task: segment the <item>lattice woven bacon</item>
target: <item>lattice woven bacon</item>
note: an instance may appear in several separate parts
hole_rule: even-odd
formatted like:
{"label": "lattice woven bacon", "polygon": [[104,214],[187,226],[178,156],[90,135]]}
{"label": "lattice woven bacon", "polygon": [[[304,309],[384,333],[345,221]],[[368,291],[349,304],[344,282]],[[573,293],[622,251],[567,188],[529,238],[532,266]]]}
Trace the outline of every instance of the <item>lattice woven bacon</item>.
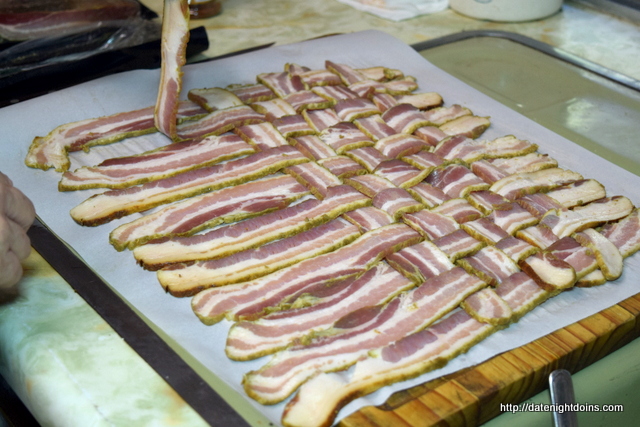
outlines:
{"label": "lattice woven bacon", "polygon": [[[133,213],[159,208],[111,232],[111,243],[119,250],[130,249],[142,267],[156,271],[161,285],[175,296],[192,296],[193,311],[207,325],[225,318],[235,322],[229,333],[226,352],[235,361],[274,355],[263,367],[244,376],[246,394],[267,405],[282,401],[298,390],[283,414],[284,425],[330,425],[338,409],[357,396],[438,367],[558,293],[574,286],[595,286],[622,275],[623,259],[640,250],[640,220],[637,210],[625,196],[608,196],[603,185],[564,168],[533,144],[510,135],[489,141],[479,139],[491,122],[460,105],[445,103],[437,93],[420,93],[415,80],[399,71],[381,67],[358,69],[328,61],[324,70],[314,70],[288,63],[283,71],[258,74],[256,84],[193,90],[181,105],[182,116],[176,131],[183,141],[149,152],[63,173],[59,189],[112,188],[85,201],[70,212],[81,225],[99,225]],[[26,161],[30,167],[68,169],[68,152],[153,131],[149,109],[62,126],[34,142]]]}

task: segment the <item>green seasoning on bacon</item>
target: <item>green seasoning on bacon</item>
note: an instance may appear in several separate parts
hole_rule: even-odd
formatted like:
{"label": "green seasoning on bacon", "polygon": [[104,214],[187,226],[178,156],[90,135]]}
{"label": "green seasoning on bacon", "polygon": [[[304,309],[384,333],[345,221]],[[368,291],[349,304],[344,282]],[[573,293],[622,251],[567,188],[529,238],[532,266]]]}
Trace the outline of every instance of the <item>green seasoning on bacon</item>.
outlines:
{"label": "green seasoning on bacon", "polygon": [[58,186],[59,191],[67,191],[94,188],[123,188],[176,175],[190,170],[208,166],[238,157],[254,153],[254,149],[239,137],[234,135],[226,135],[221,137],[214,136],[172,144],[137,155],[119,158],[109,159],[96,166],[89,166],[80,168],[72,172],[67,171],[63,174]]}
{"label": "green seasoning on bacon", "polygon": [[175,176],[120,190],[113,190],[92,196],[71,210],[71,216],[78,224],[91,226],[99,225],[135,212],[141,212],[163,204],[194,196],[209,191],[235,185],[274,173],[283,168],[308,161],[309,160],[293,147],[278,147],[225,163],[189,171]]}
{"label": "green seasoning on bacon", "polygon": [[338,218],[329,222],[298,234],[275,241],[256,248],[245,250],[226,257],[205,261],[199,261],[192,264],[175,264],[158,271],[158,279],[162,286],[171,294],[178,297],[194,295],[200,291],[211,287],[227,285],[255,279],[310,258],[335,250],[349,243],[358,237],[360,233],[357,227],[342,219]]}
{"label": "green seasoning on bacon", "polygon": [[[87,119],[58,126],[45,137],[37,137],[33,140],[25,160],[27,166],[45,170],[52,168],[59,172],[66,171],[70,165],[68,153],[81,150],[88,151],[91,146],[110,144],[131,137],[157,132],[153,118],[154,107],[148,107],[143,109],[96,118]],[[190,101],[184,101],[179,104],[178,113],[183,120],[201,117],[206,111],[196,104]]]}
{"label": "green seasoning on bacon", "polygon": [[199,231],[225,223],[231,223],[286,207],[295,200],[309,194],[308,190],[293,178],[286,175],[277,175],[210,192],[175,203],[155,212],[143,216],[131,222],[120,226],[110,233],[110,242],[117,250],[132,249],[151,240],[163,237],[192,235]]}
{"label": "green seasoning on bacon", "polygon": [[159,240],[134,249],[134,255],[137,261],[146,268],[154,270],[173,263],[219,258],[304,231],[329,221],[346,212],[370,204],[370,199],[345,185],[332,187],[329,196],[323,200],[311,199],[286,208],[224,227],[199,235]]}

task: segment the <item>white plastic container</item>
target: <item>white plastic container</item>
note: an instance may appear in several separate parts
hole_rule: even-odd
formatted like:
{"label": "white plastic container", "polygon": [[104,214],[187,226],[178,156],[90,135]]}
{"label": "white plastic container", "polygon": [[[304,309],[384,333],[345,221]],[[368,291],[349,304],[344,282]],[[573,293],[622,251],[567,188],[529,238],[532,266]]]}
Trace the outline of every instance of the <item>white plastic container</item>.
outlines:
{"label": "white plastic container", "polygon": [[535,20],[547,17],[559,11],[562,5],[562,0],[450,0],[450,6],[453,10],[469,17],[493,21],[508,22],[515,22]]}

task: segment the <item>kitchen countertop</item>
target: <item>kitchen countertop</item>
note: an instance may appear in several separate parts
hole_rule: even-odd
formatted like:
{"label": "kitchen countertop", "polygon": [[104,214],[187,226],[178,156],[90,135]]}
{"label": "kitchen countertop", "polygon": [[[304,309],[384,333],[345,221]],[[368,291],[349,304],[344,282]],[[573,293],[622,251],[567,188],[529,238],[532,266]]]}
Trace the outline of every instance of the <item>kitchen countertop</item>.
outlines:
{"label": "kitchen countertop", "polygon": [[[17,294],[0,302],[0,372],[42,425],[179,425],[192,426],[205,425],[202,420],[73,290],[34,250],[25,264],[25,277],[19,284]],[[392,22],[359,11],[333,0],[318,2],[286,0],[225,0],[222,15],[205,20],[193,20],[192,26],[206,25],[211,47],[197,59],[217,56],[269,43],[286,44],[334,33],[351,32],[374,28],[384,31],[410,44],[459,32],[484,29],[514,32],[543,42],[640,81],[640,62],[634,59],[640,57],[640,28],[637,24],[608,15],[574,2],[566,2],[561,12],[541,21],[509,24],[472,20],[449,10],[400,22]],[[638,352],[639,344],[638,340],[574,376],[578,385],[587,376],[583,372],[599,370],[602,381],[609,384],[624,380],[624,375],[610,368],[613,359],[629,352]],[[151,9],[160,12],[162,0],[143,0]]]}

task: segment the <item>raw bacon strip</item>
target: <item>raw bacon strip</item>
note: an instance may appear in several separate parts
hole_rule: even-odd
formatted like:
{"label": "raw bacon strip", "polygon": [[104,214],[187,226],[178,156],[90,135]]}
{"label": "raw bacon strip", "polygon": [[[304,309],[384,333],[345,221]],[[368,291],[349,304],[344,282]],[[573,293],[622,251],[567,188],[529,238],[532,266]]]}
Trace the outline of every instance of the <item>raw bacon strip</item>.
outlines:
{"label": "raw bacon strip", "polygon": [[[314,93],[330,101],[333,106],[338,102],[342,100],[359,98],[360,96],[346,87],[342,86],[325,86],[315,87],[311,89]],[[336,74],[331,73],[333,76],[338,77],[334,75]]]}
{"label": "raw bacon strip", "polygon": [[403,188],[412,187],[421,182],[429,173],[429,171],[419,169],[401,160],[395,159],[382,162],[375,169],[374,173],[387,179],[396,186]]}
{"label": "raw bacon strip", "polygon": [[534,225],[538,223],[538,219],[522,207],[514,202],[508,205],[503,205],[498,209],[495,210],[488,216],[494,223],[502,228],[511,235],[514,235],[517,231]]}
{"label": "raw bacon strip", "polygon": [[463,268],[469,273],[477,276],[488,284],[494,287],[513,274],[519,272],[520,270],[514,261],[501,251],[493,246],[486,246],[473,255],[464,258],[457,261],[457,265]]}
{"label": "raw bacon strip", "polygon": [[154,120],[155,126],[158,130],[172,139],[176,139],[177,131],[177,115],[179,98],[182,87],[182,67],[186,62],[186,48],[189,37],[189,9],[187,0],[164,0],[162,27],[161,50],[162,59],[161,63],[160,80],[158,94],[154,112]]}
{"label": "raw bacon strip", "polygon": [[284,97],[283,99],[288,103],[299,113],[306,109],[313,109],[311,110],[328,108],[332,106],[332,102],[311,91],[304,90],[297,92],[291,93]]}
{"label": "raw bacon strip", "polygon": [[379,114],[381,113],[376,106],[372,102],[367,99],[361,98],[356,99],[340,100],[334,107],[335,112],[342,121],[347,121],[351,122],[357,119]]}
{"label": "raw bacon strip", "polygon": [[422,139],[430,146],[435,147],[441,141],[448,136],[437,127],[433,126],[423,126],[415,131],[413,134],[418,137]]}
{"label": "raw bacon strip", "polygon": [[512,311],[508,304],[491,288],[485,288],[476,292],[468,297],[461,303],[461,307],[470,315],[479,322],[495,325],[504,325],[510,322],[512,317]]}
{"label": "raw bacon strip", "polygon": [[595,230],[590,228],[575,234],[575,238],[578,242],[589,250],[595,257],[597,264],[604,276],[608,280],[615,280],[621,276],[623,269],[623,257],[618,248],[609,240]]}
{"label": "raw bacon strip", "polygon": [[368,206],[348,212],[342,215],[342,217],[358,227],[362,233],[374,230],[376,229],[393,223],[394,221],[393,217],[384,211],[372,206]]}
{"label": "raw bacon strip", "polygon": [[498,285],[495,290],[496,294],[502,298],[512,308],[512,322],[519,320],[525,314],[549,298],[551,294],[540,287],[525,272],[517,272]]}
{"label": "raw bacon strip", "polygon": [[358,72],[368,79],[378,81],[386,81],[401,78],[405,75],[403,73],[401,70],[385,68],[387,67],[378,66],[377,67],[373,67],[361,69],[357,69]]}
{"label": "raw bacon strip", "polygon": [[212,136],[197,140],[176,143],[137,155],[106,160],[97,166],[80,168],[63,174],[58,186],[59,191],[67,191],[94,188],[121,188],[169,177],[189,170],[212,165],[227,160],[256,152],[253,148],[234,135],[226,135],[220,137]]}
{"label": "raw bacon strip", "polygon": [[342,120],[336,113],[333,109],[325,109],[321,110],[305,110],[301,113],[311,128],[315,130],[317,133],[321,132],[325,129],[337,124]]}
{"label": "raw bacon strip", "polygon": [[366,174],[367,172],[362,166],[347,156],[336,156],[318,160],[318,164],[328,169],[333,174],[339,178],[342,179],[348,178],[353,176]]}
{"label": "raw bacon strip", "polygon": [[113,190],[92,196],[71,210],[71,215],[75,221],[82,225],[99,225],[135,212],[140,212],[162,204],[197,195],[203,192],[230,186],[268,175],[283,168],[308,161],[299,151],[291,146],[276,148],[223,164],[215,165],[186,172],[175,176],[120,190]]}
{"label": "raw bacon strip", "polygon": [[496,209],[500,209],[501,206],[508,205],[510,201],[502,196],[493,192],[486,190],[482,190],[478,191],[474,191],[470,193],[466,197],[470,204],[476,208],[486,216]]}
{"label": "raw bacon strip", "polygon": [[[591,254],[587,247],[582,245],[572,237],[569,236],[561,238],[546,249],[555,256],[571,265],[576,273],[577,281],[593,271],[598,268],[598,264],[595,258]],[[622,262],[622,258],[620,256],[620,263]]]}
{"label": "raw bacon strip", "polygon": [[531,172],[548,168],[554,168],[558,166],[558,162],[547,154],[543,154],[535,152],[530,152],[532,153],[511,157],[503,158],[487,159],[491,164],[508,174]]}
{"label": "raw bacon strip", "polygon": [[428,125],[429,123],[420,110],[412,105],[408,104],[398,104],[386,110],[382,115],[382,119],[398,133],[402,133],[411,134],[419,128]]}
{"label": "raw bacon strip", "polygon": [[258,370],[245,375],[243,385],[248,395],[263,404],[276,403],[285,399],[301,384],[316,374],[322,372],[328,372],[346,368],[366,355],[368,351],[388,345],[409,334],[423,329],[455,307],[466,297],[486,285],[478,279],[465,273],[462,269],[455,268],[426,282],[420,286],[394,299],[384,306],[368,307],[347,315],[335,323],[332,329],[312,340],[306,345],[295,345],[275,355],[270,362]]}
{"label": "raw bacon strip", "polygon": [[486,160],[476,160],[471,165],[471,171],[475,174],[488,184],[492,184],[510,175]]}
{"label": "raw bacon strip", "polygon": [[576,274],[573,268],[566,262],[559,259],[549,252],[539,252],[518,263],[522,270],[538,284],[542,288],[550,292],[557,292],[565,290],[573,286],[576,281]]}
{"label": "raw bacon strip", "polygon": [[200,261],[190,265],[179,264],[173,265],[161,270],[157,274],[159,282],[168,292],[177,297],[192,296],[205,289],[216,286],[222,286],[255,279],[310,258],[332,251],[349,243],[359,237],[360,233],[356,227],[341,219],[336,219],[329,222],[296,235],[273,242],[260,247],[239,252],[227,257],[206,261]]}
{"label": "raw bacon strip", "polygon": [[[33,140],[25,160],[27,166],[46,170],[53,167],[58,172],[66,171],[70,165],[68,153],[83,150],[87,150],[92,146],[109,144],[130,137],[156,132],[153,115],[154,107],[148,107],[143,109],[97,118],[88,119],[62,125],[57,127],[44,137],[37,137]],[[206,114],[206,110],[191,101],[184,101],[179,104],[178,114],[183,118],[194,117],[200,117]]]}
{"label": "raw bacon strip", "polygon": [[261,151],[276,147],[289,145],[287,141],[276,129],[270,122],[262,122],[255,124],[241,126],[234,129],[234,133],[241,137],[245,141],[253,146],[257,147]]}
{"label": "raw bacon strip", "polygon": [[286,168],[284,172],[292,176],[307,188],[310,190],[313,195],[321,199],[326,198],[330,192],[330,188],[342,185],[342,181],[328,170],[317,163],[313,162],[306,163]]}
{"label": "raw bacon strip", "polygon": [[312,70],[308,67],[299,65],[300,64],[292,63],[287,63],[284,67],[284,71],[293,76],[303,74],[303,73],[311,71]]}
{"label": "raw bacon strip", "polygon": [[376,93],[385,93],[386,95],[387,89],[383,83],[371,80],[363,80],[358,82],[350,84],[348,88],[362,98],[369,97]]}
{"label": "raw bacon strip", "polygon": [[400,95],[396,96],[397,103],[402,104],[409,104],[421,110],[426,110],[441,106],[443,102],[443,100],[440,94],[433,92],[428,92],[424,93],[420,93]]}
{"label": "raw bacon strip", "polygon": [[533,194],[526,195],[516,200],[516,202],[531,214],[537,218],[542,218],[549,210],[556,209],[562,210],[566,207],[552,198],[548,194],[542,193],[535,193]]}
{"label": "raw bacon strip", "polygon": [[637,207],[632,213],[615,223],[605,225],[602,229],[601,233],[617,247],[624,258],[629,257],[640,249],[640,215]]}
{"label": "raw bacon strip", "polygon": [[433,212],[438,213],[452,217],[457,222],[461,224],[478,219],[482,216],[481,212],[472,206],[463,198],[458,198],[454,199],[450,199],[437,206],[430,210]]}
{"label": "raw bacon strip", "polygon": [[318,136],[323,142],[335,150],[339,154],[354,149],[373,145],[373,142],[352,123],[348,122],[340,122],[321,131]]}
{"label": "raw bacon strip", "polygon": [[538,224],[538,225],[526,228],[526,229],[518,231],[516,234],[517,237],[541,249],[545,249],[557,241],[559,238],[549,227],[543,224]]}
{"label": "raw bacon strip", "polygon": [[461,159],[469,163],[474,162],[484,157],[484,151],[483,143],[474,140],[464,135],[453,135],[446,138],[442,139],[434,149],[433,153],[446,160]]}
{"label": "raw bacon strip", "polygon": [[239,106],[221,110],[216,110],[210,113],[206,116],[198,120],[181,123],[177,128],[178,136],[182,139],[190,139],[210,135],[220,135],[233,129],[244,125],[258,123],[265,121],[264,116],[256,112],[248,106]]}
{"label": "raw bacon strip", "polygon": [[563,237],[582,230],[608,222],[620,219],[628,215],[633,211],[634,207],[630,200],[623,196],[616,196],[609,198],[601,199],[583,206],[579,206],[571,210],[557,211],[551,211],[539,222],[550,228],[553,233],[559,237]]}
{"label": "raw bacon strip", "polygon": [[133,250],[135,258],[144,268],[155,270],[174,263],[219,258],[301,232],[331,220],[345,212],[370,204],[370,199],[353,190],[348,186],[332,187],[332,194],[323,201],[311,200],[273,212],[224,227],[219,228],[200,235],[157,240]]}
{"label": "raw bacon strip", "polygon": [[314,89],[317,87],[323,88],[328,87],[338,86],[342,83],[341,79],[335,74],[327,70],[311,70],[306,72],[298,74],[305,85]]}
{"label": "raw bacon strip", "polygon": [[295,115],[291,115],[280,117],[272,121],[272,123],[281,134],[286,138],[290,138],[315,134],[315,131],[311,128],[302,115],[297,114]]}
{"label": "raw bacon strip", "polygon": [[496,248],[501,250],[514,261],[518,263],[522,260],[536,253],[539,249],[518,238],[511,236],[504,238],[495,244]]}
{"label": "raw bacon strip", "polygon": [[443,237],[452,233],[460,228],[459,224],[452,218],[442,214],[433,212],[429,210],[421,210],[417,212],[403,215],[403,221],[417,231],[423,236],[428,239],[433,240]]}
{"label": "raw bacon strip", "polygon": [[271,122],[282,117],[297,114],[297,111],[285,100],[278,98],[256,102],[251,104],[251,108],[260,114],[264,115],[266,120]]}
{"label": "raw bacon strip", "polygon": [[305,90],[305,87],[300,77],[296,75],[291,75],[286,72],[280,72],[278,73],[266,73],[258,74],[257,77],[258,82],[266,86],[279,97],[283,98],[289,94]]}
{"label": "raw bacon strip", "polygon": [[220,109],[224,109],[237,106],[244,105],[244,102],[229,90],[215,87],[211,88],[193,89],[188,92],[188,98],[209,112]]}
{"label": "raw bacon strip", "polygon": [[603,185],[596,181],[591,179],[584,180],[579,180],[561,187],[555,189],[547,193],[546,195],[559,203],[566,208],[571,208],[589,203],[597,200],[606,197],[606,191]]}
{"label": "raw bacon strip", "polygon": [[456,230],[456,231],[434,240],[434,244],[440,248],[449,258],[453,262],[464,257],[474,254],[485,246],[485,243],[477,240],[472,237],[465,231],[461,229]]}
{"label": "raw bacon strip", "polygon": [[[488,141],[483,141],[485,153],[485,158],[489,159],[500,158],[509,158],[523,156],[534,152],[538,149],[537,145],[525,140],[521,140],[511,135]],[[536,170],[540,170],[541,166],[537,166],[530,169]],[[497,161],[492,162],[500,167],[501,163]],[[529,171],[528,168],[521,165],[524,169],[522,172]],[[544,165],[546,167],[551,165]]]}
{"label": "raw bacon strip", "polygon": [[351,243],[332,252],[302,261],[297,264],[282,269],[261,278],[252,281],[205,290],[197,294],[192,301],[192,309],[205,324],[213,324],[225,318],[236,320],[241,318],[258,317],[269,307],[276,307],[295,294],[300,294],[316,285],[333,283],[346,278],[363,274],[387,255],[419,241],[419,235],[409,228],[401,224],[393,224],[366,233]]}
{"label": "raw bacon strip", "polygon": [[473,191],[477,191],[486,189],[490,186],[483,181],[474,174],[465,166],[457,164],[449,164],[451,165],[437,167],[424,181],[439,188],[448,195],[453,198],[465,197],[469,193]]}
{"label": "raw bacon strip", "polygon": [[440,107],[428,110],[424,112],[424,114],[429,123],[434,126],[438,126],[442,125],[447,122],[466,115],[472,115],[472,112],[467,108],[456,104],[450,107]]}
{"label": "raw bacon strip", "polygon": [[490,125],[491,123],[488,117],[470,116],[463,116],[447,122],[440,126],[440,130],[449,136],[459,135],[474,139],[479,137]]}
{"label": "raw bacon strip", "polygon": [[440,189],[424,182],[422,182],[406,190],[415,198],[430,209],[441,204],[452,198],[446,194]]}
{"label": "raw bacon strip", "polygon": [[233,85],[226,88],[233,93],[245,104],[251,104],[276,98],[276,94],[264,85],[260,84],[253,84],[249,85],[241,85],[237,86]]}
{"label": "raw bacon strip", "polygon": [[397,221],[405,214],[419,211],[423,209],[423,205],[416,201],[405,189],[399,188],[391,188],[383,190],[374,196],[372,203],[374,207],[376,207],[388,213]]}
{"label": "raw bacon strip", "polygon": [[363,147],[361,148],[357,148],[349,151],[345,154],[364,167],[367,171],[371,173],[383,162],[389,160],[389,158],[381,153],[380,151],[372,147]]}
{"label": "raw bacon strip", "polygon": [[402,158],[402,160],[420,169],[426,170],[430,172],[437,167],[444,163],[444,159],[437,155],[431,152],[423,150],[416,153]]}
{"label": "raw bacon strip", "polygon": [[414,77],[409,76],[405,76],[405,77],[398,79],[393,80],[383,83],[386,92],[392,95],[397,96],[406,95],[410,94],[418,88],[417,84]]}
{"label": "raw bacon strip", "polygon": [[414,286],[412,282],[404,277],[383,261],[358,278],[349,278],[327,287],[323,284],[310,290],[300,299],[313,301],[312,306],[304,306],[270,314],[254,321],[241,321],[233,325],[230,329],[225,350],[228,357],[235,360],[248,360],[274,353],[288,346],[293,341],[311,333],[329,328],[339,318],[361,308],[383,304],[398,294]]}
{"label": "raw bacon strip", "polygon": [[73,1],[49,3],[19,2],[10,2],[6,1],[2,3],[3,12],[0,16],[0,36],[8,40],[16,41],[40,39],[76,33],[104,22],[113,21],[124,21],[135,18],[140,12],[140,6],[138,2],[127,0],[84,0],[80,1]]}
{"label": "raw bacon strip", "polygon": [[384,122],[379,114],[367,117],[358,119],[353,122],[357,127],[374,141],[374,142],[379,140],[396,134],[396,131]]}
{"label": "raw bacon strip", "polygon": [[357,363],[354,371],[346,377],[337,373],[327,373],[318,375],[303,385],[295,397],[286,405],[282,419],[282,424],[287,427],[318,427],[332,425],[338,411],[356,397],[370,393],[392,383],[414,377],[437,368],[445,362],[459,355],[497,330],[497,326],[477,321],[463,310],[457,309],[449,316],[428,328],[410,335],[385,347],[371,352],[370,357]]}
{"label": "raw bacon strip", "polygon": [[510,236],[508,233],[488,218],[485,217],[464,223],[460,226],[470,235],[476,239],[484,242],[488,244],[495,244],[505,238]]}
{"label": "raw bacon strip", "polygon": [[306,136],[301,136],[290,139],[290,143],[311,160],[318,160],[337,156],[336,152],[325,144],[315,135],[304,135]]}
{"label": "raw bacon strip", "polygon": [[581,279],[576,282],[575,287],[592,287],[599,286],[605,284],[607,280],[604,275],[600,269],[597,269],[592,272],[588,274]]}
{"label": "raw bacon strip", "polygon": [[575,172],[558,168],[549,168],[534,172],[521,173],[510,175],[494,183],[489,190],[499,194],[510,200],[514,200],[525,195],[541,191],[547,191],[572,182],[583,179],[581,175]]}
{"label": "raw bacon strip", "polygon": [[340,64],[327,60],[325,63],[325,68],[330,71],[338,75],[341,79],[344,84],[348,86],[353,83],[366,79],[366,77],[360,72],[345,64]]}
{"label": "raw bacon strip", "polygon": [[379,110],[383,113],[390,109],[398,104],[397,100],[392,96],[386,93],[375,92],[371,95],[369,97]]}
{"label": "raw bacon strip", "polygon": [[390,158],[397,158],[414,154],[428,147],[423,140],[412,135],[400,134],[395,134],[390,136],[377,140],[374,147],[380,151],[384,155]]}
{"label": "raw bacon strip", "polygon": [[385,178],[375,175],[366,174],[366,175],[352,177],[345,180],[345,183],[350,185],[362,193],[372,198],[374,197],[383,190],[396,188],[390,181]]}
{"label": "raw bacon strip", "polygon": [[417,283],[422,283],[427,280],[439,275],[454,268],[454,265],[445,254],[430,241],[424,241],[417,244],[410,246],[386,257],[387,262],[406,277]]}
{"label": "raw bacon strip", "polygon": [[308,190],[291,176],[284,175],[271,177],[221,189],[171,205],[159,211],[144,216],[132,222],[120,226],[110,233],[110,243],[118,250],[131,249],[150,240],[162,237],[193,234],[206,228],[210,228],[222,223],[230,223],[285,207],[295,200],[309,194]]}

